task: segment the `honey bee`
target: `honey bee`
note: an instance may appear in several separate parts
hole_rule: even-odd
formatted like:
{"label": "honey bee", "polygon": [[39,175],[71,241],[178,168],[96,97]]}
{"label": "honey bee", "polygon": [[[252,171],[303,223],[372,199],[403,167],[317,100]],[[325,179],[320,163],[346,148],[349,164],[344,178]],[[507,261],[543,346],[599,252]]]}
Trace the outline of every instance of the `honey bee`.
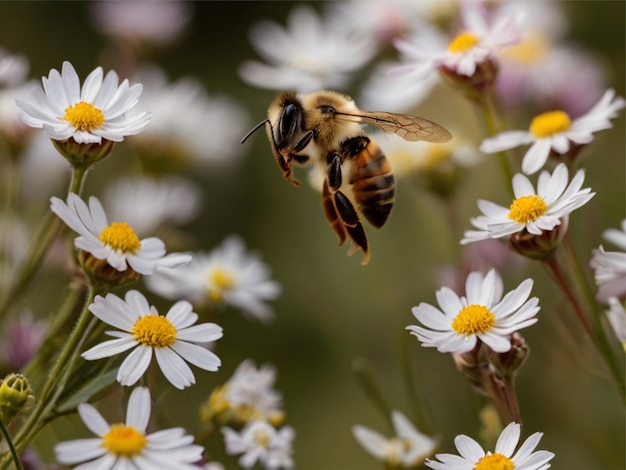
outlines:
{"label": "honey bee", "polygon": [[292,164],[305,165],[311,163],[318,165],[325,175],[322,191],[322,200],[326,216],[332,228],[339,238],[340,246],[349,237],[353,244],[350,255],[361,249],[364,255],[363,265],[370,261],[369,245],[359,214],[363,215],[373,227],[380,228],[385,224],[393,207],[395,195],[395,181],[392,167],[379,146],[361,127],[361,123],[372,124],[387,133],[393,133],[409,141],[425,141],[442,144],[453,137],[446,129],[431,121],[406,114],[360,110],[350,97],[333,91],[320,91],[303,94],[288,92],[277,96],[269,106],[267,118],[260,122],[242,139],[242,143],[260,127],[265,126],[272,152],[285,178],[296,187],[301,183],[292,176]]}

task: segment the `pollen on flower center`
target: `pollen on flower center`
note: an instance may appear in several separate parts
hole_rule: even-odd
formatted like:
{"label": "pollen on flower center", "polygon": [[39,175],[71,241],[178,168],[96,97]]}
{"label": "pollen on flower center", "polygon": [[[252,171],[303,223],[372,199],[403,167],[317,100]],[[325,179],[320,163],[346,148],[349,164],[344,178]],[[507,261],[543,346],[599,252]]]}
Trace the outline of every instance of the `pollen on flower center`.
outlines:
{"label": "pollen on flower center", "polygon": [[570,127],[571,122],[568,114],[563,111],[557,110],[543,113],[533,118],[530,125],[530,130],[533,135],[538,138],[542,138],[549,137],[560,132],[567,131]]}
{"label": "pollen on flower center", "polygon": [[140,240],[131,227],[126,222],[115,222],[103,229],[98,238],[103,244],[109,246],[115,250],[130,253],[135,253],[140,248],[141,244]]}
{"label": "pollen on flower center", "polygon": [[168,319],[163,316],[157,315],[145,315],[136,321],[131,331],[136,341],[146,346],[157,348],[167,347],[175,343],[177,330]]}
{"label": "pollen on flower center", "polygon": [[224,292],[233,286],[235,282],[234,276],[229,272],[221,268],[215,268],[209,275],[209,279],[210,285],[208,294],[211,299],[217,302],[222,300]]}
{"label": "pollen on flower center", "polygon": [[473,304],[462,309],[457,315],[451,324],[452,329],[459,335],[464,335],[468,336],[488,332],[495,324],[496,320],[494,314],[484,306]]}
{"label": "pollen on flower center", "polygon": [[102,437],[102,445],[110,453],[122,457],[130,457],[140,455],[147,444],[147,440],[143,434],[139,432],[136,428],[122,424],[113,424],[108,432]]}
{"label": "pollen on flower center", "polygon": [[496,453],[486,455],[479,460],[473,468],[472,470],[513,470],[515,467],[514,463],[508,458],[501,454]]}
{"label": "pollen on flower center", "polygon": [[456,54],[464,52],[474,46],[479,42],[479,38],[473,34],[468,32],[463,32],[458,35],[449,43],[448,48],[449,52]]}
{"label": "pollen on flower center", "polygon": [[536,195],[529,195],[520,197],[514,200],[510,207],[510,211],[508,215],[508,218],[520,224],[525,224],[536,220],[546,212],[548,208],[544,200],[540,197]]}
{"label": "pollen on flower center", "polygon": [[266,448],[269,446],[270,440],[270,436],[266,430],[261,428],[259,429],[255,429],[253,435],[255,441],[261,446]]}
{"label": "pollen on flower center", "polygon": [[105,120],[104,116],[101,110],[93,105],[93,104],[82,101],[81,102],[68,106],[65,110],[65,114],[62,119],[68,122],[78,130],[80,131],[89,132],[100,127],[104,124]]}

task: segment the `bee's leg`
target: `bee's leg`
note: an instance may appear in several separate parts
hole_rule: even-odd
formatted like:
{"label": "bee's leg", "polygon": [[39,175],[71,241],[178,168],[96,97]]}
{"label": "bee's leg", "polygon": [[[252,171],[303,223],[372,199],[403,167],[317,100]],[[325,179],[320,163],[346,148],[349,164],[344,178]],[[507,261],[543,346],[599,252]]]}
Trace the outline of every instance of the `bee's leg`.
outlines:
{"label": "bee's leg", "polygon": [[346,228],[342,220],[338,215],[334,199],[334,195],[330,192],[327,182],[325,180],[323,187],[323,204],[326,216],[333,230],[339,236],[339,245],[341,245],[345,242],[347,235]]}
{"label": "bee's leg", "polygon": [[309,143],[312,139],[314,135],[314,133],[312,130],[308,130],[303,136],[296,144],[293,149],[294,152],[299,152],[303,150]]}
{"label": "bee's leg", "polygon": [[367,264],[370,257],[367,238],[363,226],[353,205],[347,197],[340,191],[336,191],[334,194],[334,202],[337,213],[343,223],[345,229],[350,237],[357,246],[348,254],[353,254],[359,247],[363,250],[365,259],[362,264]]}
{"label": "bee's leg", "polygon": [[330,187],[335,191],[339,190],[342,184],[341,159],[339,155],[335,153],[332,153],[327,156],[327,161],[329,165],[328,172],[328,183]]}

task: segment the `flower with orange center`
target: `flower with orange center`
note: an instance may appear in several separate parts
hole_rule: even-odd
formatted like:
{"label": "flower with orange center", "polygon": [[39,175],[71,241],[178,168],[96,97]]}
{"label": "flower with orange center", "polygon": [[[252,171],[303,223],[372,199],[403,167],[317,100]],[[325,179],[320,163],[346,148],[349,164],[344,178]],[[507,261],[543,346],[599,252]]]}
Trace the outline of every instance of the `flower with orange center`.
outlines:
{"label": "flower with orange center", "polygon": [[89,74],[81,87],[78,75],[71,63],[65,61],[60,74],[56,69],[52,69],[47,77],[42,78],[42,87],[35,87],[29,96],[17,101],[20,117],[29,127],[42,128],[54,141],[64,141],[70,139],[79,144],[99,144],[104,140],[119,142],[126,136],[139,133],[149,124],[152,115],[148,111],[128,118],[125,113],[136,105],[142,92],[142,84],[130,85],[127,79],[119,83],[119,77],[114,71],[110,71],[104,76],[103,69],[99,66]]}
{"label": "flower with orange center", "polygon": [[479,340],[494,351],[500,353],[509,351],[511,347],[511,334],[538,321],[535,317],[539,309],[537,297],[529,298],[533,283],[532,279],[525,280],[514,290],[503,296],[503,283],[498,273],[492,269],[485,275],[477,271],[471,273],[466,280],[465,296],[459,296],[451,288],[443,287],[436,294],[440,309],[426,303],[421,303],[412,309],[412,313],[423,326],[410,325],[406,328],[421,341],[424,347],[436,347],[439,352],[460,354],[468,352],[475,348]]}
{"label": "flower with orange center", "polygon": [[594,133],[612,127],[611,120],[617,116],[618,111],[626,106],[626,101],[621,97],[617,97],[614,90],[608,89],[600,100],[586,114],[573,119],[565,112],[561,110],[553,110],[538,115],[533,118],[527,131],[506,131],[483,141],[479,149],[486,153],[494,153],[514,148],[523,145],[532,144],[522,159],[521,170],[526,174],[533,174],[544,166],[551,152],[562,155],[578,151],[578,147],[588,144],[594,140]]}
{"label": "flower with orange center", "polygon": [[559,164],[551,174],[544,170],[539,176],[536,191],[528,178],[520,173],[516,174],[512,181],[513,189],[515,198],[508,207],[501,206],[489,201],[483,200],[478,200],[478,206],[483,215],[471,219],[471,223],[477,230],[467,230],[460,244],[465,244],[490,238],[497,239],[508,237],[520,233],[540,236],[545,232],[550,232],[556,229],[571,212],[587,203],[595,194],[588,188],[581,189],[584,179],[584,170],[579,170],[568,185],[569,176],[566,164]]}
{"label": "flower with orange center", "polygon": [[188,301],[180,301],[174,304],[165,316],[159,315],[155,308],[149,305],[145,297],[137,291],[131,290],[126,295],[124,300],[112,294],[105,297],[97,296],[88,309],[99,319],[121,330],[107,333],[116,338],[96,345],[81,355],[86,359],[94,360],[119,354],[134,349],[122,363],[118,371],[117,380],[123,385],[130,386],[135,384],[147,369],[154,355],[161,370],[167,379],[178,389],[183,389],[195,383],[195,378],[191,369],[185,361],[207,371],[216,371],[222,363],[215,354],[199,344],[213,342],[222,337],[222,327],[212,323],[194,325],[198,318]]}
{"label": "flower with orange center", "polygon": [[109,425],[96,409],[91,405],[85,403],[78,405],[78,412],[84,423],[97,437],[59,443],[55,447],[56,458],[61,464],[72,465],[81,463],[80,468],[97,468],[103,470],[110,470],[120,468],[131,468],[139,470],[146,470],[155,468],[189,470],[197,469],[196,463],[202,459],[203,447],[193,444],[193,436],[186,434],[183,428],[173,428],[159,431],[152,434],[146,434],[151,410],[151,397],[147,388],[138,387],[130,394],[125,423],[117,423]]}
{"label": "flower with orange center", "polygon": [[67,203],[56,197],[51,198],[51,210],[61,218],[69,227],[80,235],[74,241],[76,248],[88,253],[96,259],[104,260],[117,271],[125,271],[129,268],[139,274],[150,275],[162,268],[172,268],[191,262],[191,256],[187,254],[172,254],[166,255],[165,245],[160,239],[153,237],[144,239],[140,239],[130,225],[124,222],[114,222],[109,224],[102,205],[96,197],[90,197],[88,205],[75,194],[71,193],[68,197]]}
{"label": "flower with orange center", "polygon": [[550,467],[549,461],[555,456],[552,452],[541,450],[535,451],[543,434],[538,432],[533,434],[518,448],[520,436],[520,424],[512,422],[501,433],[496,443],[495,452],[485,451],[475,440],[465,435],[458,435],[455,439],[455,445],[461,456],[450,454],[436,454],[436,460],[427,459],[424,465],[435,470],[463,470],[467,469],[478,470],[544,470]]}

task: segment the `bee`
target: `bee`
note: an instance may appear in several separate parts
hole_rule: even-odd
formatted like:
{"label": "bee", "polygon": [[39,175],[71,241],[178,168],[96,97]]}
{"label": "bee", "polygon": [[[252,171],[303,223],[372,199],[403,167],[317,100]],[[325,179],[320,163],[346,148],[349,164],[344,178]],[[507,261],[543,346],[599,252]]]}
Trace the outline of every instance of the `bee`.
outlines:
{"label": "bee", "polygon": [[451,139],[451,134],[442,126],[425,119],[406,114],[360,110],[350,97],[334,91],[320,91],[303,94],[289,92],[281,94],[274,99],[268,109],[267,117],[248,132],[241,142],[245,142],[257,129],[264,126],[275,159],[285,178],[296,187],[301,183],[292,175],[292,165],[304,165],[312,163],[318,165],[325,175],[322,191],[322,201],[326,216],[341,245],[349,238],[354,243],[349,256],[361,249],[364,255],[363,265],[370,261],[368,240],[361,221],[360,214],[374,227],[381,228],[387,221],[395,200],[395,181],[392,167],[379,146],[361,127],[361,123],[372,124],[387,133],[393,133],[409,141],[426,141],[440,144]]}

